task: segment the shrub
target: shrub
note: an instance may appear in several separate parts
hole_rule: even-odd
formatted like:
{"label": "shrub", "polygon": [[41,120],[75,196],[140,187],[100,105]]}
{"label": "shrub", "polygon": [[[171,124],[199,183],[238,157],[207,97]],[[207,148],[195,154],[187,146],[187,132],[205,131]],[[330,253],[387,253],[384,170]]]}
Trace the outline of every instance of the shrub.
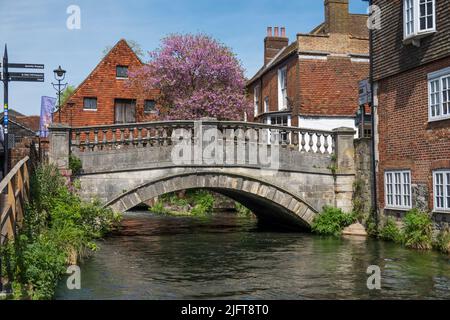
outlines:
{"label": "shrub", "polygon": [[164,203],[163,201],[156,201],[154,205],[149,208],[149,211],[156,214],[169,214],[170,212],[169,210],[165,208]]}
{"label": "shrub", "polygon": [[29,289],[28,293],[32,299],[51,299],[54,291],[61,276],[65,271],[65,266],[67,258],[67,253],[61,250],[53,239],[44,233],[32,242],[26,245],[23,251],[23,257],[24,277],[29,285]]}
{"label": "shrub", "polygon": [[116,215],[109,209],[102,208],[99,202],[85,203],[76,195],[70,192],[58,170],[54,166],[39,165],[31,177],[31,201],[26,205],[23,227],[7,252],[12,271],[10,277],[21,284],[15,286],[22,291],[26,291],[26,296],[34,299],[50,299],[60,278],[63,274],[68,263],[73,262],[89,250],[95,250],[96,246],[93,241],[112,229],[120,219],[120,215]]}
{"label": "shrub", "polygon": [[69,158],[69,168],[72,172],[73,176],[74,174],[75,176],[80,174],[82,170],[82,164],[81,160],[77,157],[73,155],[70,155]]}
{"label": "shrub", "polygon": [[389,241],[393,241],[397,243],[403,242],[402,241],[402,236],[401,231],[398,227],[393,218],[389,217],[384,224],[384,225],[379,232],[379,238],[383,240]]}
{"label": "shrub", "polygon": [[212,194],[206,191],[202,190],[196,190],[192,195],[192,200],[195,205],[194,208],[199,207],[200,208],[196,210],[203,214],[212,212],[212,211],[214,207],[214,198]]}
{"label": "shrub", "polygon": [[320,234],[327,235],[333,235],[337,236],[341,234],[343,229],[356,221],[355,214],[351,213],[345,213],[340,209],[326,206],[320,214],[315,218],[313,222],[312,227],[313,232]]}
{"label": "shrub", "polygon": [[440,251],[444,253],[450,253],[450,229],[446,227],[446,229],[441,230],[437,235],[434,245],[435,248]]}
{"label": "shrub", "polygon": [[238,216],[247,217],[252,215],[253,214],[251,210],[246,207],[238,202],[235,202],[235,206]]}
{"label": "shrub", "polygon": [[416,209],[411,209],[406,215],[404,219],[403,235],[405,246],[411,248],[424,250],[427,249],[431,249],[432,245],[432,223],[431,219],[427,213],[423,213]]}

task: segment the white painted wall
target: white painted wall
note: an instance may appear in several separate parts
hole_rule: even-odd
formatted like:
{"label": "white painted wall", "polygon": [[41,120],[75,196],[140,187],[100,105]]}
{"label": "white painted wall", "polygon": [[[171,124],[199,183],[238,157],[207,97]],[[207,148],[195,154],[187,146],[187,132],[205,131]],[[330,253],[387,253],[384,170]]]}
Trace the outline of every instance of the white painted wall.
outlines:
{"label": "white painted wall", "polygon": [[299,127],[303,128],[307,128],[321,130],[326,130],[330,131],[336,128],[343,127],[353,128],[356,132],[355,138],[358,136],[358,129],[355,125],[355,120],[351,118],[327,117],[313,117],[315,118],[299,116]]}

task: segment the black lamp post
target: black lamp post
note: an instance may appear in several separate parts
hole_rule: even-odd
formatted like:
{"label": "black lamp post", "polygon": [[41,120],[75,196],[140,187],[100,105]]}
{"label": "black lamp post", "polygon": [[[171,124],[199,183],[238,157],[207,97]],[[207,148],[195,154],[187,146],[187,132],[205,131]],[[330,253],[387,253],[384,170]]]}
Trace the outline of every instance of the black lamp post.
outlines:
{"label": "black lamp post", "polygon": [[58,96],[58,113],[59,121],[61,124],[61,92],[67,87],[68,83],[61,83],[65,78],[66,70],[62,69],[60,65],[58,68],[53,71],[54,72],[54,76],[58,83],[56,84],[52,82],[52,85],[57,92]]}

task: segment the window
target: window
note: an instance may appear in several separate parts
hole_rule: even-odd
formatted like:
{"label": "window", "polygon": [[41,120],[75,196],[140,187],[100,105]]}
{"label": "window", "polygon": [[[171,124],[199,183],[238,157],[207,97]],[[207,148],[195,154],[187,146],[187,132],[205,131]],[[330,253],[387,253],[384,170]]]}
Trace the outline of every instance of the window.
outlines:
{"label": "window", "polygon": [[410,171],[386,171],[385,174],[385,198],[387,208],[400,209],[409,209],[412,207],[411,192],[411,175]]}
{"label": "window", "polygon": [[264,111],[265,113],[269,112],[269,97],[265,97],[264,102]]}
{"label": "window", "polygon": [[144,113],[157,113],[156,106],[156,102],[153,100],[145,100],[144,105]]}
{"label": "window", "polygon": [[84,102],[83,107],[84,110],[96,111],[97,109],[97,98],[92,98],[92,97],[90,98],[84,98]]}
{"label": "window", "polygon": [[450,118],[450,68],[446,68],[446,69],[438,71],[429,75],[428,77],[429,85],[429,119],[430,121],[446,119]]}
{"label": "window", "polygon": [[259,85],[254,88],[254,114],[255,118],[257,116],[259,111],[260,95],[260,87]]}
{"label": "window", "polygon": [[135,113],[136,109],[135,106],[136,104],[134,100],[124,99],[115,99],[115,123],[134,123],[136,122]]}
{"label": "window", "polygon": [[448,170],[440,170],[433,173],[434,200],[434,211],[450,211],[450,169]]}
{"label": "window", "polygon": [[[278,116],[274,116],[268,117],[266,123],[269,124],[280,126],[291,126],[291,116],[289,115],[280,115]],[[288,133],[286,132],[282,132],[281,135],[281,141],[287,141],[288,137]]]}
{"label": "window", "polygon": [[279,95],[278,93],[279,100],[278,104],[279,108],[279,110],[283,110],[287,109],[288,105],[287,100],[287,67],[284,67],[278,70],[278,81]]}
{"label": "window", "polygon": [[415,37],[419,36],[423,34],[427,34],[436,30],[435,25],[436,24],[435,17],[435,0],[404,0],[404,38],[406,39]]}
{"label": "window", "polygon": [[128,78],[128,67],[126,66],[117,66],[116,69],[116,77],[119,78]]}

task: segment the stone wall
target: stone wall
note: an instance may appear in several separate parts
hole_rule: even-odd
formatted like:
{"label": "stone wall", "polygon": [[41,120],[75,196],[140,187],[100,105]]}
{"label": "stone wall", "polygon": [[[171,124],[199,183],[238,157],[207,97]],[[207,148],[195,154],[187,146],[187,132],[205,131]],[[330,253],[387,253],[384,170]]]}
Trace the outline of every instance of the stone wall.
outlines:
{"label": "stone wall", "polygon": [[372,153],[371,150],[371,139],[364,138],[354,140],[355,152],[355,181],[353,189],[354,190],[353,199],[353,206],[355,211],[364,214],[365,217],[371,212],[371,204],[372,194],[371,187],[372,183],[371,164]]}

